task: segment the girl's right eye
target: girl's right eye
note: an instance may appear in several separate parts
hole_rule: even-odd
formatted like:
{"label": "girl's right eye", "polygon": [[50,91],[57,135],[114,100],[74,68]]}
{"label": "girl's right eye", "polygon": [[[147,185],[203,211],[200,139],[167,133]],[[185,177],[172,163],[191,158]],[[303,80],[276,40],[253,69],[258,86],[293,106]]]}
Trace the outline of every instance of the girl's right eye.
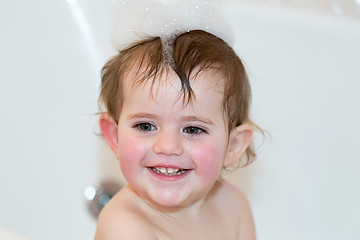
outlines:
{"label": "girl's right eye", "polygon": [[144,123],[139,123],[135,125],[135,127],[142,131],[152,131],[156,130],[156,127],[152,124],[148,122],[142,122]]}

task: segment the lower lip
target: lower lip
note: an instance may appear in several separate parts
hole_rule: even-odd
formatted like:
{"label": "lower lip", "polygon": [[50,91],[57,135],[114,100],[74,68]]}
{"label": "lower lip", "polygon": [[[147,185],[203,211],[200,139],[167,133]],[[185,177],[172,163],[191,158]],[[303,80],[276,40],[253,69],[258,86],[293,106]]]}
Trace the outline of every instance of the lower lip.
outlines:
{"label": "lower lip", "polygon": [[192,170],[188,170],[184,173],[179,175],[168,175],[160,174],[156,172],[153,171],[151,167],[149,167],[147,168],[151,175],[152,175],[159,179],[166,181],[175,181],[180,180],[184,178],[189,175]]}

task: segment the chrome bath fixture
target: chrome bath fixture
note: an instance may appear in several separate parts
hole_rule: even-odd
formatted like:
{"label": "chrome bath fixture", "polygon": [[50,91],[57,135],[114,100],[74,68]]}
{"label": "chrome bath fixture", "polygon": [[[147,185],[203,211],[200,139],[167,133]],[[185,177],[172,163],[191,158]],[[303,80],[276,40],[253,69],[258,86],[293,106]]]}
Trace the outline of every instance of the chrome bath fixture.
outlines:
{"label": "chrome bath fixture", "polygon": [[85,188],[84,194],[85,198],[87,201],[87,206],[90,213],[93,217],[97,219],[100,213],[103,208],[110,200],[122,187],[120,184],[114,181],[106,180],[108,181],[102,181],[93,185],[91,185]]}

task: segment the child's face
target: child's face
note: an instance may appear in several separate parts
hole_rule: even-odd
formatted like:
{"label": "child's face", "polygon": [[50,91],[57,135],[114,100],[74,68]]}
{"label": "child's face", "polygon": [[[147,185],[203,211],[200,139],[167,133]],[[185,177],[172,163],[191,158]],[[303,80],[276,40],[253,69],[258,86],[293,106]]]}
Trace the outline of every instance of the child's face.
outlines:
{"label": "child's face", "polygon": [[151,92],[150,88],[151,80],[138,87],[131,87],[133,79],[129,76],[125,78],[123,89],[124,97],[123,105],[117,127],[117,142],[114,151],[118,156],[122,172],[129,184],[148,202],[167,207],[178,206],[185,206],[203,198],[209,191],[219,177],[227,154],[228,133],[226,120],[223,113],[223,95],[220,90],[221,76],[211,71],[200,73],[196,80],[190,80],[195,97],[191,103],[185,107],[182,100],[180,81],[174,73],[163,74],[160,84],[155,83]]}

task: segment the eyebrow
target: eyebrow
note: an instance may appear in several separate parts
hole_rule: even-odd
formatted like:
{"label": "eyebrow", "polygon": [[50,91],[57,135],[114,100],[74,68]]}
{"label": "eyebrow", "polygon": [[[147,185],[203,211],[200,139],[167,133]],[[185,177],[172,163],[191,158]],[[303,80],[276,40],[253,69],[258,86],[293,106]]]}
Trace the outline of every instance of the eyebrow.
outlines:
{"label": "eyebrow", "polygon": [[211,125],[215,125],[214,124],[210,119],[195,117],[197,116],[186,116],[182,118],[181,119],[181,120],[186,121],[195,121],[200,122]]}
{"label": "eyebrow", "polygon": [[128,116],[128,119],[141,118],[150,118],[152,119],[157,118],[157,115],[145,113],[135,113],[137,114],[132,114]]}
{"label": "eyebrow", "polygon": [[[205,124],[214,125],[214,124],[210,119],[194,116],[185,116],[180,118],[181,121],[193,121],[200,122]],[[158,115],[146,113],[135,113],[137,114],[132,114],[128,116],[128,119],[143,118],[158,119]]]}

